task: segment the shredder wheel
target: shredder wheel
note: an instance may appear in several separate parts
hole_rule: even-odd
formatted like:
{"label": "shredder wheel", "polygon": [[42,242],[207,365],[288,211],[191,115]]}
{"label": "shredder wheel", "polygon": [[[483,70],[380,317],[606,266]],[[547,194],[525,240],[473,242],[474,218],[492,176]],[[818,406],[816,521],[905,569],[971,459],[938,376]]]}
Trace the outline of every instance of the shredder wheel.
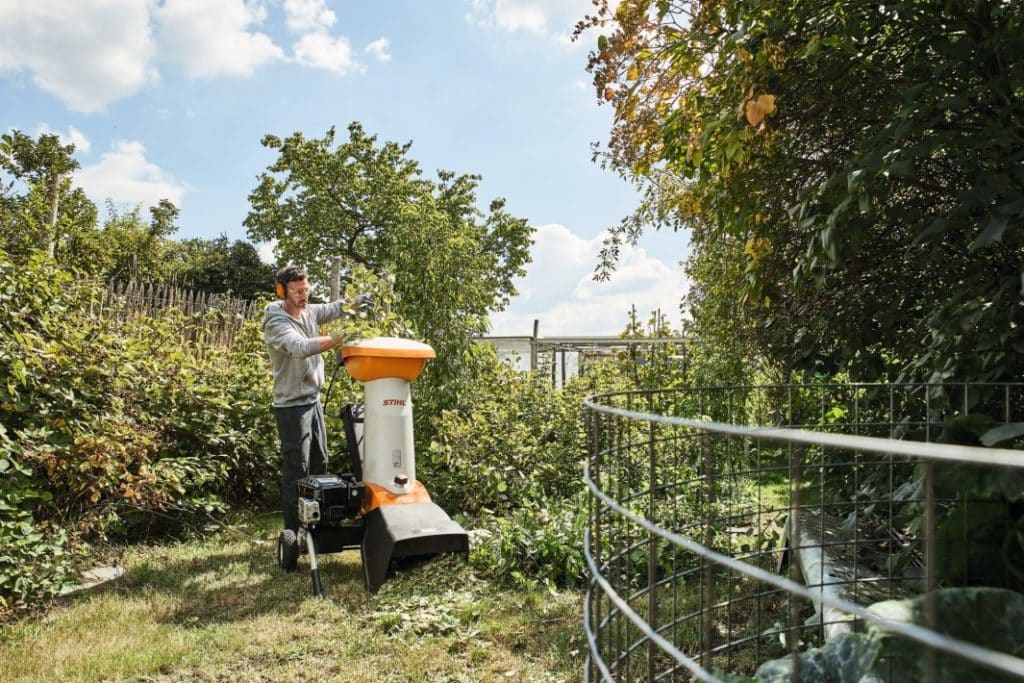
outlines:
{"label": "shredder wheel", "polygon": [[279,534],[277,546],[277,555],[279,567],[286,572],[293,572],[297,569],[299,554],[299,548],[297,536],[293,530],[289,529],[285,529]]}

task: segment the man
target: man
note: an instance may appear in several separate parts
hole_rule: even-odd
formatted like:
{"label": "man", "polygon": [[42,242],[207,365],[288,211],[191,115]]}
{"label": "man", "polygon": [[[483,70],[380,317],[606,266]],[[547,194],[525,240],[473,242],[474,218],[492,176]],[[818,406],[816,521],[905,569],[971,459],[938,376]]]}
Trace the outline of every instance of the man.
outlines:
{"label": "man", "polygon": [[[319,325],[338,319],[345,313],[343,298],[327,304],[309,303],[309,286],[306,273],[297,266],[288,266],[279,270],[276,277],[279,301],[267,304],[263,325],[264,337],[272,363],[273,381],[273,404],[281,446],[281,494],[285,527],[297,531],[298,526],[296,482],[305,476],[325,473],[328,459],[324,415],[319,395],[324,383],[324,364],[322,353],[344,343],[343,334],[339,331],[329,336],[319,335]],[[365,294],[357,297],[353,303],[356,307],[369,306],[373,298]]]}

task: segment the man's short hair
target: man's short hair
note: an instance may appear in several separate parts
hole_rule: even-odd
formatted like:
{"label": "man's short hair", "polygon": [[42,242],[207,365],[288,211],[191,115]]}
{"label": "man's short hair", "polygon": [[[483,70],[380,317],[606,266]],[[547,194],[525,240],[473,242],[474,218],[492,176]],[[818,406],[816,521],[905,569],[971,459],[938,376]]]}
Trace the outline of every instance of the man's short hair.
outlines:
{"label": "man's short hair", "polygon": [[276,282],[287,288],[288,282],[298,281],[307,279],[307,275],[301,267],[293,265],[289,265],[278,270],[276,276]]}

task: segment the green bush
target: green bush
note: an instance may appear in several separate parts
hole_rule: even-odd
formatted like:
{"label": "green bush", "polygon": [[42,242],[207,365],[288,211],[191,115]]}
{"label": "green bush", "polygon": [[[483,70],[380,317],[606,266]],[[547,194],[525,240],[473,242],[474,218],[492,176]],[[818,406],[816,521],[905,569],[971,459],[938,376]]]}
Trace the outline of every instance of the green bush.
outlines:
{"label": "green bush", "polygon": [[588,520],[585,494],[579,493],[573,496],[549,500],[543,505],[531,502],[503,517],[487,515],[480,521],[479,531],[474,534],[470,561],[475,567],[500,580],[509,581],[516,585],[527,585],[538,582],[553,586],[579,587],[586,582],[587,570],[583,554],[583,536]]}
{"label": "green bush", "polygon": [[531,502],[540,503],[556,498],[570,497],[581,491],[586,445],[581,416],[582,399],[587,395],[623,381],[612,364],[605,366],[593,365],[587,376],[574,378],[561,389],[552,387],[545,378],[517,370],[502,362],[492,352],[469,389],[461,398],[459,409],[443,411],[435,421],[436,438],[428,445],[424,465],[432,494],[454,509],[473,514],[484,512],[503,514]]}
{"label": "green bush", "polygon": [[0,609],[44,598],[57,591],[69,572],[68,547],[79,542],[116,535],[133,538],[194,524],[234,503],[263,498],[266,485],[276,481],[276,431],[268,405],[270,380],[257,321],[248,323],[231,349],[192,343],[182,331],[204,323],[172,311],[120,321],[111,311],[100,312],[100,285],[74,276],[39,254],[15,264],[0,254],[0,381],[0,475],[2,482],[0,537]]}
{"label": "green bush", "polygon": [[23,462],[18,444],[11,440],[2,424],[0,424],[0,614],[16,605],[27,604],[53,596],[59,591],[70,569],[70,559],[67,550],[67,536],[62,530],[53,528],[50,524],[37,521],[32,511],[37,504],[49,501],[52,495],[46,490],[44,482],[32,476],[32,469]]}
{"label": "green bush", "polygon": [[494,575],[517,582],[539,581],[560,586],[578,586],[585,575],[582,550],[586,513],[583,467],[586,456],[586,437],[581,418],[582,401],[588,394],[631,386],[628,362],[615,358],[589,365],[586,376],[573,378],[562,388],[552,387],[547,377],[520,371],[500,362],[492,350],[481,364],[475,380],[461,398],[458,410],[446,410],[435,419],[435,437],[423,457],[421,478],[428,483],[432,496],[446,509],[470,515],[481,532],[473,541],[473,564]]}

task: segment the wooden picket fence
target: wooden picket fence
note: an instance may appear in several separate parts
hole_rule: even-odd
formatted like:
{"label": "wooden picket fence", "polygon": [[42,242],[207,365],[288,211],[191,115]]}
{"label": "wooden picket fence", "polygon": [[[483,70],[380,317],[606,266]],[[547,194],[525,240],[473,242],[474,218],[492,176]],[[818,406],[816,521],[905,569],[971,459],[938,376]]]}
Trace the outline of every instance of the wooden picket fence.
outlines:
{"label": "wooden picket fence", "polygon": [[258,304],[256,300],[234,298],[223,294],[208,293],[172,285],[159,285],[128,281],[111,281],[106,283],[102,299],[91,312],[116,322],[123,322],[146,317],[157,317],[174,309],[186,315],[186,322],[182,329],[182,336],[190,341],[201,345],[229,346],[245,322],[258,314]]}

